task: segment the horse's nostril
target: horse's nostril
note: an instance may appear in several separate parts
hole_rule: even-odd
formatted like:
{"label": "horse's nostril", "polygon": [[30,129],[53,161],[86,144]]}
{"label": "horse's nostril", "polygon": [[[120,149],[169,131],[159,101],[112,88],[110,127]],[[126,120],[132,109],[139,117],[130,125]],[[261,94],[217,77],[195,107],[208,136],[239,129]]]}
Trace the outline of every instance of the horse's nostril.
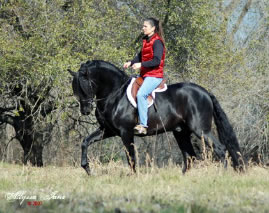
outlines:
{"label": "horse's nostril", "polygon": [[91,107],[89,108],[85,108],[81,109],[81,114],[84,115],[89,115],[91,111],[92,108]]}
{"label": "horse's nostril", "polygon": [[89,115],[91,113],[87,111],[82,111],[81,114],[84,115]]}

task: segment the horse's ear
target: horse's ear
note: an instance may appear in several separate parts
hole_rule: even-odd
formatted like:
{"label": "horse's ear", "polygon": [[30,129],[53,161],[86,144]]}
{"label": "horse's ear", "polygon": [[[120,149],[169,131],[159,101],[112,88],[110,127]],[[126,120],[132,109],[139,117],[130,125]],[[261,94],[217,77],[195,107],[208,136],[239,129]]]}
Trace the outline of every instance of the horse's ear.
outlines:
{"label": "horse's ear", "polygon": [[71,71],[73,70],[68,69],[67,71],[74,77],[76,76],[76,72]]}

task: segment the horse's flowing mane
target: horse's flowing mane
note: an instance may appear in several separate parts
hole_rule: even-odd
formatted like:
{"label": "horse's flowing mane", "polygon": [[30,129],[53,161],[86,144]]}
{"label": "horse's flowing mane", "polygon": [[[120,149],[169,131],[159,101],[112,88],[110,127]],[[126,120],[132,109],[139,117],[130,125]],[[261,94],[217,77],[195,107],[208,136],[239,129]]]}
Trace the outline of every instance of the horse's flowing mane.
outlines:
{"label": "horse's flowing mane", "polygon": [[128,76],[125,72],[121,70],[117,67],[109,62],[108,62],[101,60],[96,60],[90,61],[90,60],[85,63],[82,64],[79,70],[80,73],[83,74],[88,70],[92,68],[101,68],[109,70],[115,73],[116,74],[120,75],[124,78],[128,78]]}

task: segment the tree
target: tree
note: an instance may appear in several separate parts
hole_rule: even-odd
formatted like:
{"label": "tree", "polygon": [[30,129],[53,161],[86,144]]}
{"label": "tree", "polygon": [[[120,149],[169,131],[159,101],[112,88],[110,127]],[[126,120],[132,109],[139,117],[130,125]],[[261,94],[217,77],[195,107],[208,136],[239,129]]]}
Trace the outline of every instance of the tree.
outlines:
{"label": "tree", "polygon": [[72,96],[66,72],[67,68],[77,69],[80,63],[91,58],[107,60],[119,63],[118,58],[128,57],[128,48],[124,48],[127,44],[123,38],[123,34],[116,31],[111,32],[111,28],[118,28],[118,23],[124,15],[119,16],[119,8],[113,8],[109,1],[100,1],[91,2],[58,0],[58,1],[45,1],[6,1],[0,8],[1,27],[0,32],[1,45],[0,50],[0,68],[1,74],[0,83],[1,87],[0,94],[1,99],[0,108],[0,122],[12,125],[16,132],[16,138],[20,143],[24,151],[24,164],[29,160],[33,165],[42,166],[42,152],[44,145],[50,141],[52,130],[57,121],[56,115],[62,118],[68,106],[75,102],[73,98],[70,102],[67,97]]}
{"label": "tree", "polygon": [[41,1],[33,3],[18,1],[14,3],[7,3],[0,9],[1,25],[0,33],[1,41],[1,56],[0,63],[1,76],[0,80],[1,90],[0,122],[12,125],[16,132],[16,138],[20,143],[24,151],[24,164],[29,160],[33,165],[42,166],[42,153],[44,142],[48,141],[53,124],[50,117],[53,110],[57,109],[59,103],[56,99],[60,98],[59,90],[55,90],[59,84],[62,77],[63,63],[67,63],[61,58],[65,56],[65,49],[60,48],[62,35],[56,31],[59,24],[60,14],[54,16],[50,15],[59,8],[52,4],[50,5],[45,4]]}

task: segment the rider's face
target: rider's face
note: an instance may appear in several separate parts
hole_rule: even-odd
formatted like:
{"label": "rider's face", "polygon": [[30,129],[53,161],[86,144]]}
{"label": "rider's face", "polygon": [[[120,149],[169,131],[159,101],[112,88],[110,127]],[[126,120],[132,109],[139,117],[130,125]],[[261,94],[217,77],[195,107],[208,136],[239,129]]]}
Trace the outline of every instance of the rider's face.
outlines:
{"label": "rider's face", "polygon": [[155,26],[151,26],[151,25],[148,21],[144,21],[143,26],[143,31],[144,35],[152,36],[154,34],[155,30]]}

